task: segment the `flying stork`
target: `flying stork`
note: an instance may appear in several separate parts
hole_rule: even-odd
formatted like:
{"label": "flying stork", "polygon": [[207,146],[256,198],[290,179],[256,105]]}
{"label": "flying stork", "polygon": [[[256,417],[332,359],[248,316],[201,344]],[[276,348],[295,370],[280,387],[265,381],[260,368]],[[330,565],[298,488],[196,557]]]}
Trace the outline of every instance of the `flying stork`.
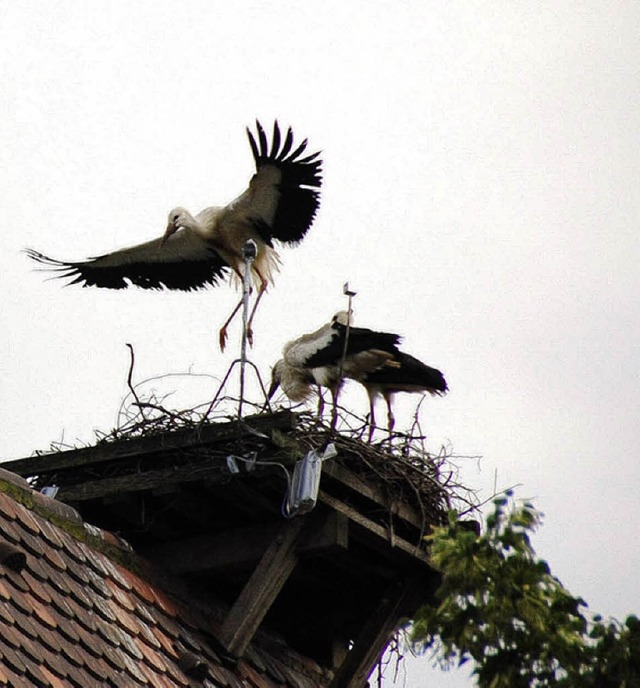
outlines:
{"label": "flying stork", "polygon": [[[277,120],[274,124],[270,145],[262,125],[256,120],[256,137],[247,127],[247,133],[256,167],[256,171],[244,192],[226,206],[206,208],[194,216],[183,207],[177,207],[169,212],[166,230],[161,238],[79,262],[58,261],[31,249],[25,250],[32,259],[59,273],[58,277],[74,278],[69,283],[113,289],[122,289],[132,285],[145,289],[163,289],[189,291],[216,285],[228,273],[242,281],[244,269],[242,249],[249,238],[257,243],[257,255],[251,266],[251,283],[258,293],[248,322],[247,335],[252,343],[252,321],[261,298],[279,268],[280,258],[274,247],[274,240],[293,246],[302,240],[311,226],[319,206],[322,161],[319,152],[303,156],[307,145],[306,139],[295,148],[292,128],[288,129],[283,140]],[[221,350],[225,348],[228,326],[242,304],[242,299],[221,328],[219,338]]]}
{"label": "flying stork", "polygon": [[315,386],[328,388],[331,393],[335,412],[338,395],[345,378],[353,379],[363,385],[368,393],[370,404],[370,439],[375,427],[375,400],[378,395],[382,395],[387,404],[389,433],[393,431],[395,420],[392,409],[393,394],[400,392],[425,392],[435,395],[445,394],[448,388],[445,378],[440,371],[399,350],[400,335],[357,327],[347,327],[350,315],[344,311],[336,314],[331,321],[316,331],[289,342],[283,348],[283,356],[273,367],[271,384],[268,394],[269,400],[280,385],[289,400],[296,402],[304,401],[312,395]]}

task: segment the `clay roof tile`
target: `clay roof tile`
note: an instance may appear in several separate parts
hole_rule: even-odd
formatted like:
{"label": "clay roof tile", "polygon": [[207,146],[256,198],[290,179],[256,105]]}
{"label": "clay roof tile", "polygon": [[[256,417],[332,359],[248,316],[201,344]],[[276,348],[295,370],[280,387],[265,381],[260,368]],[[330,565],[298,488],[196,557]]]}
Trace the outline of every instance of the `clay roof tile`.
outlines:
{"label": "clay roof tile", "polygon": [[60,552],[53,548],[44,548],[43,558],[55,568],[61,571],[66,571],[68,567],[66,562],[64,558]]}
{"label": "clay roof tile", "polygon": [[274,684],[247,663],[241,661],[238,666],[238,670],[242,677],[248,681],[253,688],[273,688]]}
{"label": "clay roof tile", "polygon": [[7,667],[19,675],[23,675],[26,671],[26,665],[18,652],[14,649],[5,645],[1,650],[3,662]]}
{"label": "clay roof tile", "polygon": [[15,597],[15,590],[25,593],[29,591],[29,586],[21,574],[9,568],[3,568],[4,580],[13,588],[12,597]]}
{"label": "clay roof tile", "polygon": [[121,587],[127,591],[132,591],[133,586],[130,580],[135,574],[131,573],[130,571],[119,564],[118,563],[114,563],[112,568],[113,580]]}
{"label": "clay roof tile", "polygon": [[135,642],[139,650],[142,654],[146,663],[154,668],[156,671],[165,674],[168,670],[167,663],[163,658],[161,654],[157,652],[155,648],[151,648],[142,640],[138,638]]}
{"label": "clay roof tile", "polygon": [[138,667],[138,662],[134,660],[125,653],[124,652],[122,656],[125,663],[125,667],[128,674],[136,681],[142,685],[148,685],[149,681],[145,673],[141,671]]}
{"label": "clay roof tile", "polygon": [[16,521],[4,519],[0,520],[0,534],[3,540],[7,540],[16,544],[21,542],[24,535],[24,532],[17,521],[17,513],[16,516]]}
{"label": "clay roof tile", "polygon": [[22,507],[17,511],[18,515],[18,521],[22,527],[35,536],[39,536],[41,532],[37,516],[33,515],[31,511],[24,507]]}
{"label": "clay roof tile", "polygon": [[66,684],[57,676],[52,672],[45,666],[41,666],[41,671],[47,683],[48,688],[67,688]]}
{"label": "clay roof tile", "polygon": [[108,602],[102,598],[98,596],[93,596],[93,606],[96,613],[103,619],[111,623],[116,622],[116,616],[112,610]]}
{"label": "clay roof tile", "polygon": [[53,525],[45,519],[41,519],[39,523],[42,536],[46,541],[48,546],[58,549],[62,549],[64,545],[61,537]]}
{"label": "clay roof tile", "polygon": [[[69,536],[64,539],[64,544],[63,549],[66,555],[73,561],[84,566],[87,562],[89,555],[85,553],[83,543],[79,543]],[[86,572],[87,579],[89,574]]]}
{"label": "clay roof tile", "polygon": [[135,601],[133,600],[131,595],[125,592],[111,577],[105,580],[105,583],[109,589],[111,595],[120,607],[129,612],[135,611],[136,607]]}
{"label": "clay roof tile", "polygon": [[0,496],[0,513],[4,517],[13,521],[18,520],[17,506],[13,500],[3,493]]}
{"label": "clay roof tile", "polygon": [[39,581],[27,570],[22,572],[21,577],[28,586],[29,589],[39,602],[48,605],[52,603],[52,598],[44,585]]}
{"label": "clay roof tile", "polygon": [[57,620],[51,612],[42,604],[35,602],[33,612],[34,617],[51,629],[57,629],[58,625]]}

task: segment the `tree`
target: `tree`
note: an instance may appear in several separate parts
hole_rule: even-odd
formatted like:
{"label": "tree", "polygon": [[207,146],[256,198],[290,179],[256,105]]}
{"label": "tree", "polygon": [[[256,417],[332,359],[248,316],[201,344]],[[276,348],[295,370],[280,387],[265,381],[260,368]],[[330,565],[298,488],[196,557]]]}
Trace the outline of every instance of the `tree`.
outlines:
{"label": "tree", "polygon": [[432,649],[441,660],[462,664],[472,659],[478,688],[523,688],[550,686],[590,688],[633,688],[640,685],[640,620],[632,615],[622,624],[614,620],[604,622],[600,616],[587,617],[585,600],[573,596],[551,572],[546,562],[536,557],[529,536],[541,523],[541,513],[530,503],[514,504],[509,493],[495,500],[493,513],[488,516],[484,533],[478,535],[459,521],[457,512],[450,512],[447,525],[435,528],[429,538],[432,563],[443,577],[436,595],[437,606],[424,606],[411,623],[410,639],[419,652]]}

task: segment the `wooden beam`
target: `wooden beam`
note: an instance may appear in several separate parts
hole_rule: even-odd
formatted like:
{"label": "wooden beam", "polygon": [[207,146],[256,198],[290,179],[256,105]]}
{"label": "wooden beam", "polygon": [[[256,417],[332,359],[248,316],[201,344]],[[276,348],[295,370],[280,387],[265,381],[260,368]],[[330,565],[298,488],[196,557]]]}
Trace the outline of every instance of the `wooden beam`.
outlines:
{"label": "wooden beam", "polygon": [[[282,521],[268,524],[257,525],[160,544],[140,550],[140,554],[158,566],[171,572],[177,574],[245,567],[258,562],[282,528]],[[328,553],[337,549],[346,549],[348,545],[348,520],[340,514],[333,512],[317,520],[317,525],[306,529],[300,537],[295,551],[300,555]]]}
{"label": "wooden beam", "polygon": [[364,688],[369,685],[366,681],[403,616],[414,611],[428,597],[425,588],[425,573],[420,574],[412,574],[399,581],[394,581],[387,589],[386,593],[365,623],[341,665],[335,674],[329,688]]}
{"label": "wooden beam", "polygon": [[399,550],[428,565],[429,563],[429,558],[427,553],[396,535],[393,538],[393,542],[390,541],[389,534],[387,529],[364,516],[353,508],[320,489],[318,499],[323,503],[344,515],[367,531],[385,542],[387,547]]}
{"label": "wooden beam", "polygon": [[305,517],[297,517],[284,523],[260,560],[256,568],[223,623],[219,639],[228,652],[237,657],[241,656],[251,641],[256,631],[297,563],[296,543],[305,521]]}
{"label": "wooden beam", "polygon": [[[2,464],[3,468],[24,477],[47,474],[65,469],[149,454],[162,453],[232,440],[239,436],[250,436],[249,432],[235,420],[224,423],[206,424],[199,428],[179,430],[137,438],[103,443],[95,446],[50,453],[6,462]],[[295,415],[286,409],[272,414],[260,414],[245,418],[244,423],[261,432],[268,434],[272,429],[289,430],[295,428]]]}
{"label": "wooden beam", "polygon": [[177,484],[181,483],[207,481],[216,482],[223,479],[229,479],[229,473],[225,462],[219,458],[182,466],[178,468],[173,467],[111,478],[100,479],[75,485],[61,487],[56,496],[58,500],[65,502],[77,502],[100,498],[119,493],[128,493],[152,489],[169,484]]}
{"label": "wooden beam", "polygon": [[423,520],[421,515],[415,509],[405,502],[397,500],[391,500],[378,488],[364,481],[347,469],[336,462],[327,462],[327,467],[323,469],[325,476],[334,478],[348,487],[361,494],[377,504],[391,510],[393,513],[417,528],[422,530],[423,524]]}

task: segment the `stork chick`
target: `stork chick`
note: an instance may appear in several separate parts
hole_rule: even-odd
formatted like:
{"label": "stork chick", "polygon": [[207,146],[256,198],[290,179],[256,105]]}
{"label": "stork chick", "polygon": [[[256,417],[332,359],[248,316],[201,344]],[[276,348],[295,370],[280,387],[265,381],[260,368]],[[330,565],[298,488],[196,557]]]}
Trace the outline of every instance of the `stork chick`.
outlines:
{"label": "stork chick", "polygon": [[[318,152],[302,157],[307,145],[306,139],[294,149],[293,133],[289,127],[283,141],[278,123],[274,122],[270,146],[261,124],[256,121],[257,136],[246,130],[257,170],[244,193],[224,207],[208,207],[194,216],[185,208],[177,207],[169,212],[166,230],[161,238],[80,262],[69,262],[53,259],[31,249],[25,250],[29,257],[59,273],[58,277],[72,277],[71,284],[123,290],[131,285],[146,289],[163,289],[189,291],[216,285],[230,270],[242,283],[244,266],[242,247],[250,238],[257,243],[257,255],[251,266],[253,286],[258,292],[248,323],[247,334],[252,343],[252,322],[260,300],[279,269],[280,259],[273,245],[274,240],[289,245],[295,245],[303,239],[312,224],[319,206],[322,162]],[[242,299],[221,328],[219,335],[220,348],[224,351],[228,326],[242,304]]]}

